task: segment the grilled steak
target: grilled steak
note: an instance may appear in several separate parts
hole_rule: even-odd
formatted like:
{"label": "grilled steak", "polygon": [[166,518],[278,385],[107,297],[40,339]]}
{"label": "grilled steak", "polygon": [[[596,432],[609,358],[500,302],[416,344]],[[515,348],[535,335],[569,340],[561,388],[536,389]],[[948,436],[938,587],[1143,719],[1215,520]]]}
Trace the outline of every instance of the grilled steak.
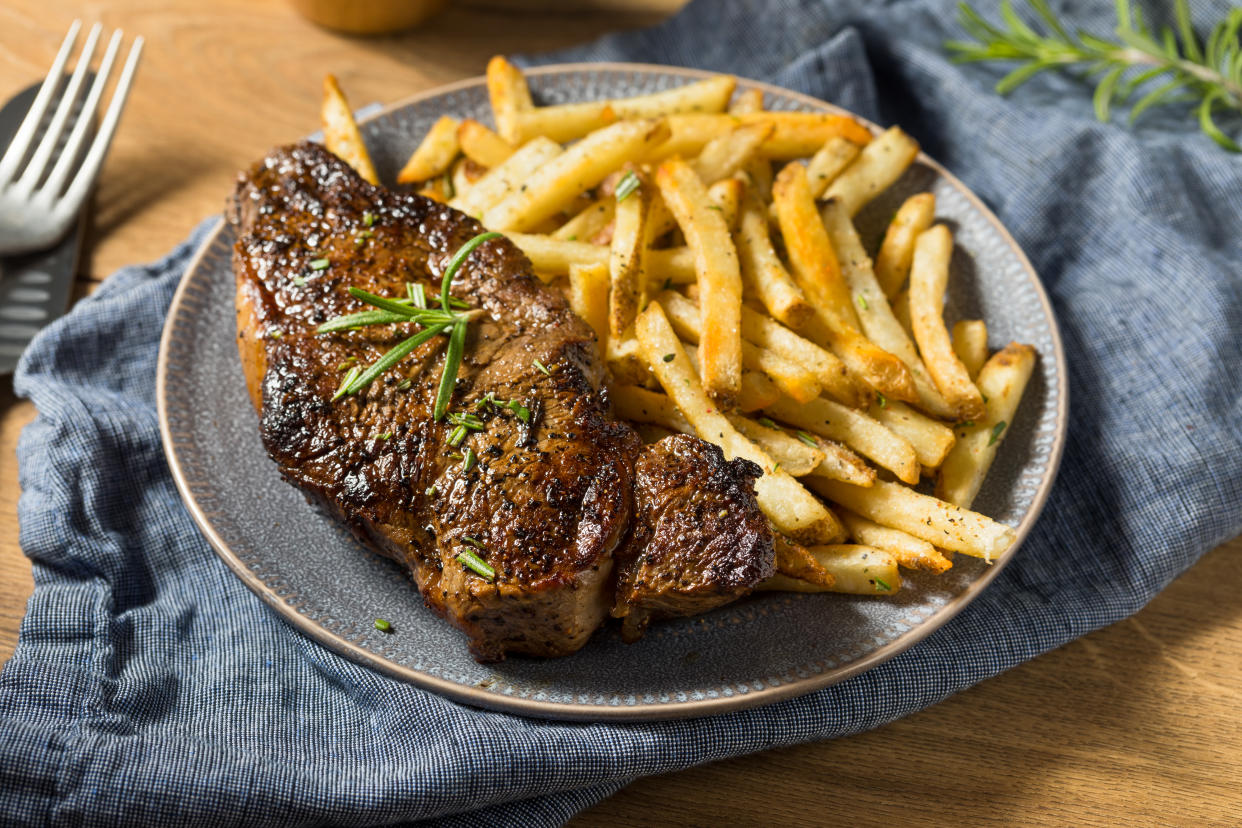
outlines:
{"label": "grilled steak", "polygon": [[[352,285],[383,296],[405,295],[407,283],[420,283],[434,297],[449,257],[484,228],[466,215],[430,200],[369,185],[322,146],[306,143],[276,150],[240,177],[228,218],[239,231],[234,253],[239,350],[266,449],[288,481],[300,487],[365,543],[408,567],[427,603],[467,634],[475,658],[494,661],[509,652],[548,656],[564,655],[581,647],[606,616],[614,600],[613,553],[626,539],[632,510],[635,461],[650,455],[630,428],[609,418],[601,365],[593,335],[559,294],[532,277],[528,260],[507,238],[488,241],[471,255],[453,281],[452,295],[484,313],[471,324],[450,411],[475,413],[484,423],[459,446],[449,444],[453,425],[434,421],[432,411],[444,360],[444,336],[426,343],[357,394],[331,401],[349,364],[368,365],[412,332],[406,325],[384,325],[320,335],[315,328],[332,317],[367,309],[345,291]],[[735,486],[717,498],[722,508],[755,511],[753,492],[745,473],[734,473]],[[770,543],[762,549],[748,535],[720,540],[745,546],[767,561],[753,568],[756,577],[772,568]],[[474,551],[496,570],[494,582],[457,562],[462,551]],[[722,586],[731,598],[739,594],[741,567]],[[678,508],[671,493],[664,509]]]}
{"label": "grilled steak", "polygon": [[753,586],[775,572],[772,530],[753,497],[753,482],[763,471],[745,458],[726,461],[720,448],[694,437],[676,434],[647,447],[637,460],[634,473],[634,523],[629,540],[617,554],[617,591],[613,615],[623,618],[623,635],[628,641],[638,639],[651,619],[700,614],[747,594]]}

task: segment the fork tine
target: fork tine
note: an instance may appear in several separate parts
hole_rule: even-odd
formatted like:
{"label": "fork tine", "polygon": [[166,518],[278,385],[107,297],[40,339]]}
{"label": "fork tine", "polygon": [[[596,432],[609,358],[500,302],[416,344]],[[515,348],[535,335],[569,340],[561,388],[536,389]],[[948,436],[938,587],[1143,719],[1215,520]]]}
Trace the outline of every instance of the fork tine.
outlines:
{"label": "fork tine", "polygon": [[135,39],[114,91],[109,107],[90,148],[76,176],[55,208],[55,212],[62,215],[77,211],[89,190],[93,185],[116,130],[121,113],[124,108],[145,40],[140,36]]}
{"label": "fork tine", "polygon": [[71,25],[57,55],[26,116],[4,155],[0,160],[0,190],[10,181],[28,150],[53,94],[60,83],[65,65],[75,43],[81,25],[80,20],[75,20]]}
{"label": "fork tine", "polygon": [[97,23],[91,28],[72,75],[63,91],[54,115],[40,143],[21,177],[13,189],[14,194],[20,197],[28,196],[34,189],[46,170],[48,164],[60,141],[68,119],[75,107],[80,89],[93,57],[94,51],[102,30],[101,24]]}
{"label": "fork tine", "polygon": [[116,30],[111,38],[96,74],[95,79],[85,100],[78,118],[58,160],[41,191],[40,197],[52,201],[58,196],[68,176],[73,168],[83,141],[91,124],[110,75],[123,35],[122,30]]}

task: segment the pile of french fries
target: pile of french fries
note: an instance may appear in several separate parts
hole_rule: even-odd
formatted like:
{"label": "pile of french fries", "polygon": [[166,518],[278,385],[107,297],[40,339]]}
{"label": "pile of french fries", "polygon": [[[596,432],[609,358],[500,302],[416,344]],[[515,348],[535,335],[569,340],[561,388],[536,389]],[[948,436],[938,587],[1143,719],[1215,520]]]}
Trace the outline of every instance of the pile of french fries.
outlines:
{"label": "pile of french fries", "polygon": [[[735,77],[721,75],[649,96],[536,107],[521,71],[499,56],[486,68],[495,130],[476,120],[443,116],[433,125],[398,176],[399,182],[478,218],[490,230],[503,232],[527,254],[537,276],[559,288],[596,334],[612,376],[609,392],[616,412],[650,442],[674,432],[694,434],[763,468],[756,485],[757,501],[777,533],[778,571],[765,588],[891,596],[902,587],[901,569],[945,572],[958,552],[992,562],[1013,545],[1014,530],[970,509],[1001,444],[1035,365],[1035,349],[1015,342],[990,355],[985,321],[961,319],[949,330],[943,312],[953,240],[929,192],[909,197],[895,213],[876,252],[864,249],[852,217],[900,178],[920,152],[916,141],[895,127],[876,135],[852,118],[837,114],[765,111],[760,90],[736,91]],[[377,176],[336,81],[328,78],[323,109],[326,145],[372,182]],[[915,489],[926,477],[934,481],[929,495]]]}

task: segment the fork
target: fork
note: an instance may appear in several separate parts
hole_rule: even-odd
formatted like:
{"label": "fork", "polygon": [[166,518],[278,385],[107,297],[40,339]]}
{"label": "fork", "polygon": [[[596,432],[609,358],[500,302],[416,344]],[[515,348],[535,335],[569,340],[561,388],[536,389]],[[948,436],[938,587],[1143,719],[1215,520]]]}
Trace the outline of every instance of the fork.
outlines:
{"label": "fork", "polygon": [[[124,108],[143,45],[143,38],[137,37],[131,47],[106,112],[89,147],[83,153],[83,145],[115,63],[123,33],[115,30],[80,109],[76,106],[103,28],[97,23],[91,28],[71,76],[61,88],[65,67],[77,41],[81,23],[75,19],[29,111],[0,162],[0,255],[18,254],[47,248],[61,238],[73,223],[97,177]],[[55,102],[56,108],[38,144],[31,149],[47,110]]]}

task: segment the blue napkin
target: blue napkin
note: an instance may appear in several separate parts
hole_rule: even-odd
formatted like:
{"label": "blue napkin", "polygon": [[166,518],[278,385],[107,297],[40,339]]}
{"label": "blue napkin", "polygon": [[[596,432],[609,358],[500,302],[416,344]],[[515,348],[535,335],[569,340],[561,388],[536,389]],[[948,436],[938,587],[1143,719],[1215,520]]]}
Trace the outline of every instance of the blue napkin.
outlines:
{"label": "blue napkin", "polygon": [[[161,453],[153,391],[158,337],[174,288],[205,227],[160,262],[120,271],[32,344],[15,380],[40,411],[20,442],[22,546],[34,562],[35,586],[16,654],[0,676],[0,821],[90,824],[370,824],[435,819],[446,825],[554,825],[638,777],[765,748],[850,734],[893,720],[1136,610],[1207,549],[1242,531],[1242,163],[1207,141],[1181,113],[1154,113],[1133,130],[1093,120],[1088,89],[1063,75],[1042,76],[1007,100],[990,91],[1004,67],[955,65],[946,60],[941,41],[958,35],[950,0],[698,3],[651,31],[618,35],[557,59],[606,59],[688,64],[770,80],[906,129],[995,209],[1032,258],[1051,295],[1064,332],[1072,392],[1072,416],[1063,467],[1045,514],[1017,558],[976,602],[921,645],[850,682],[771,707],[703,720],[624,725],[544,722],[472,710],[357,667],[300,636],[261,605],[213,555],[179,502]],[[1111,4],[1064,1],[1069,24],[1098,32],[1111,31]],[[1195,2],[1200,26],[1224,14],[1226,3]]]}

